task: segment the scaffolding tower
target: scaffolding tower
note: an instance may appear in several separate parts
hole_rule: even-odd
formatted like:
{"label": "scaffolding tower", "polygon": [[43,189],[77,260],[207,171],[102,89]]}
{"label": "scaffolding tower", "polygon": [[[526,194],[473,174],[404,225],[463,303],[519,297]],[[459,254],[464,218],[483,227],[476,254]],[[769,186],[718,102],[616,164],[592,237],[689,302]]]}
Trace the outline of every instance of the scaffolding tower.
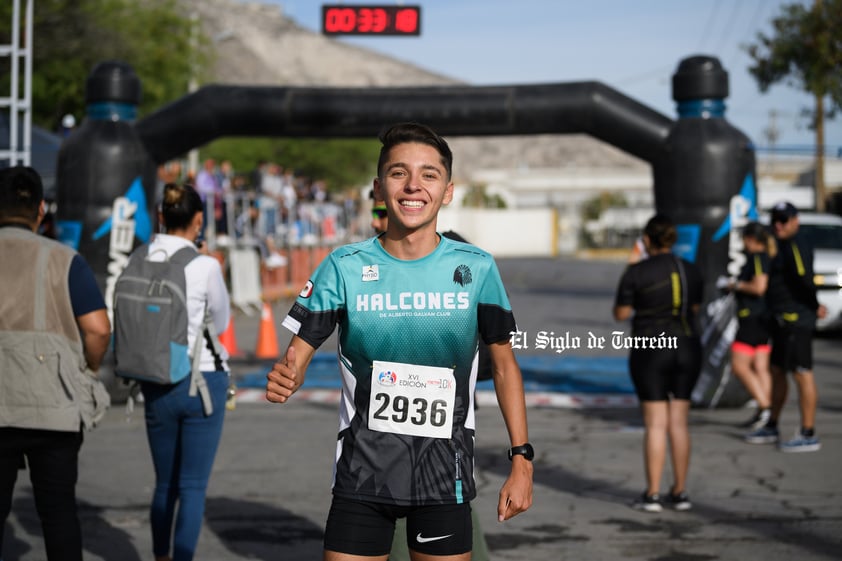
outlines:
{"label": "scaffolding tower", "polygon": [[[32,45],[34,0],[25,0],[24,18],[21,18],[21,0],[12,0],[11,43],[0,45],[0,57],[10,57],[11,74],[9,96],[0,98],[0,108],[8,109],[8,125],[9,137],[7,150],[0,150],[0,162],[8,162],[9,167],[20,164],[29,166],[31,162],[32,134],[32,66],[33,50]],[[21,98],[21,77],[23,81],[23,95]],[[18,132],[22,126],[22,132]]]}

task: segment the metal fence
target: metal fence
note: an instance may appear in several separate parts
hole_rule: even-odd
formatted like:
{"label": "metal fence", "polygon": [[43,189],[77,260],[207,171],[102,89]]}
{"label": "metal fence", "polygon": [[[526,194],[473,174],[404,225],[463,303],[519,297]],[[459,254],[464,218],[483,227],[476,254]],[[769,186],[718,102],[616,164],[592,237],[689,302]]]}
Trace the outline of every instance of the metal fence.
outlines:
{"label": "metal fence", "polygon": [[355,201],[299,202],[287,209],[275,199],[250,192],[236,192],[217,198],[209,194],[205,201],[205,224],[204,237],[210,252],[219,259],[225,269],[232,293],[232,301],[241,307],[260,303],[254,300],[273,300],[292,296],[300,290],[323,259],[337,246],[372,236],[365,214]]}

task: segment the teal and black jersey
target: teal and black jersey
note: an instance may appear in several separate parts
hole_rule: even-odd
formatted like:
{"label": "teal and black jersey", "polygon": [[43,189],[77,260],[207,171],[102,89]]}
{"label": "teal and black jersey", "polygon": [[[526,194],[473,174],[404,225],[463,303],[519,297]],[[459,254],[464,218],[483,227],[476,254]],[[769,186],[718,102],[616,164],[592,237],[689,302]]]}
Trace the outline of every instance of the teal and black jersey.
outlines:
{"label": "teal and black jersey", "polygon": [[316,349],[339,325],[339,366],[342,377],[342,394],[333,493],[348,498],[402,505],[453,504],[473,499],[476,493],[473,471],[474,409],[473,404],[479,336],[488,344],[508,340],[515,329],[514,317],[493,257],[474,246],[442,237],[435,251],[422,259],[407,261],[396,259],[385,251],[377,238],[338,248],[318,267],[282,324]]}

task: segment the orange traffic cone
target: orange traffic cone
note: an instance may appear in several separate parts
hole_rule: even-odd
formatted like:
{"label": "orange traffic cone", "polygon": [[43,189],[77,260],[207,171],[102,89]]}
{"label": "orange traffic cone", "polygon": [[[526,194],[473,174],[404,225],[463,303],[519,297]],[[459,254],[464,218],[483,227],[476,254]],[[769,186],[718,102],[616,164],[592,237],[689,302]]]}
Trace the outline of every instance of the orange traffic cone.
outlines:
{"label": "orange traffic cone", "polygon": [[229,357],[238,357],[242,354],[238,348],[234,327],[233,317],[231,317],[227,327],[220,336],[219,340],[228,353]]}
{"label": "orange traffic cone", "polygon": [[272,310],[270,305],[264,301],[261,316],[261,321],[259,327],[255,357],[263,359],[276,359],[280,356]]}

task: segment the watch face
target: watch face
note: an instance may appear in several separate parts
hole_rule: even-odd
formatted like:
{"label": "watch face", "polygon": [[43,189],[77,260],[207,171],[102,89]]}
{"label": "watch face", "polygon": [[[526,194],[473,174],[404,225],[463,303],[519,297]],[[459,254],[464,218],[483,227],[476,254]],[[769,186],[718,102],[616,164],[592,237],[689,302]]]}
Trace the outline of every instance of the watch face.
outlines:
{"label": "watch face", "polygon": [[522,455],[526,460],[532,461],[534,457],[534,450],[531,444],[527,443],[523,445],[511,448],[508,452],[509,459],[512,460],[514,455]]}

